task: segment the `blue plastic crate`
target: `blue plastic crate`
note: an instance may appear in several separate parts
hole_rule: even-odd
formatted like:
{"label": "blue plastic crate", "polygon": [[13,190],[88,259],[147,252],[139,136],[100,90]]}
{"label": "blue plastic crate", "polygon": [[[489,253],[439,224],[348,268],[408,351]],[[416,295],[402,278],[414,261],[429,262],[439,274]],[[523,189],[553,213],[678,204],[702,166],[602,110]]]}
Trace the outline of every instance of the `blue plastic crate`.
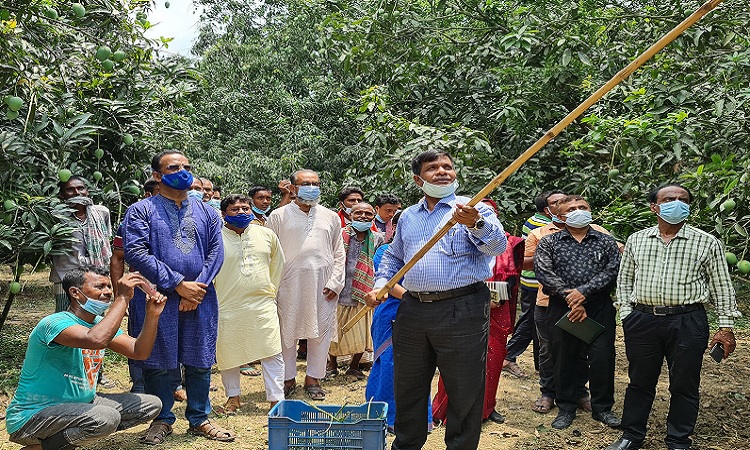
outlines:
{"label": "blue plastic crate", "polygon": [[[283,450],[287,449],[304,450],[342,450],[347,449],[382,450],[386,449],[386,417],[388,404],[384,402],[374,402],[353,406],[325,405],[316,405],[322,412],[305,402],[298,400],[281,400],[269,413],[268,422],[269,450]],[[331,415],[335,415],[344,421],[338,422],[331,419]]]}

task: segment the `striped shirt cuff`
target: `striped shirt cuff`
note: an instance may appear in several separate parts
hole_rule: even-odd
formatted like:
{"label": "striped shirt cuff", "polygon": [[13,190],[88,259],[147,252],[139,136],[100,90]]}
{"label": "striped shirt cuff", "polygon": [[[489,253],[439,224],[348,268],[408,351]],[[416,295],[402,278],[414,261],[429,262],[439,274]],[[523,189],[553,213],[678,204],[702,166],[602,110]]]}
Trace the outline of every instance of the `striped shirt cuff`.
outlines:
{"label": "striped shirt cuff", "polygon": [[633,311],[633,306],[629,303],[624,303],[620,305],[619,313],[620,315],[620,320],[622,320]]}
{"label": "striped shirt cuff", "polygon": [[720,328],[733,328],[735,320],[734,317],[721,315],[719,316],[718,317],[718,324]]}

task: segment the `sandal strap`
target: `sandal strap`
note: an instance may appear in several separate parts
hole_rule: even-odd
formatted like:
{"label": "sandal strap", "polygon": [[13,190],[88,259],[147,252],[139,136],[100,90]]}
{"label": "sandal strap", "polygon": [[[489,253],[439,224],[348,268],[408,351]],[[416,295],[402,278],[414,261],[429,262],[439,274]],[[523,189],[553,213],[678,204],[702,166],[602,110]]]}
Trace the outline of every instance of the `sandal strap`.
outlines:
{"label": "sandal strap", "polygon": [[209,420],[207,420],[194,428],[194,432],[195,431],[211,439],[223,441],[226,440],[233,440],[235,436],[232,432],[214,424],[214,423]]}
{"label": "sandal strap", "polygon": [[153,422],[148,429],[146,435],[142,438],[142,442],[158,444],[163,443],[166,439],[172,432],[172,426],[166,422],[160,421],[158,422]]}

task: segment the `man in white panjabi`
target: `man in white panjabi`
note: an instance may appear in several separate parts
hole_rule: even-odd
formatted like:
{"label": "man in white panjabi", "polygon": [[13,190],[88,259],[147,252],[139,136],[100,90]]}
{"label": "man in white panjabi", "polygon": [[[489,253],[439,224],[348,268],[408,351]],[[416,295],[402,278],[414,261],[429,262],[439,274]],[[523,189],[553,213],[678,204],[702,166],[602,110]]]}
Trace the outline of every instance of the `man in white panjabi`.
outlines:
{"label": "man in white panjabi", "polygon": [[225,251],[223,264],[219,273],[214,280],[219,306],[218,316],[217,363],[228,399],[222,409],[225,414],[234,415],[240,407],[240,366],[249,361],[260,360],[263,374],[267,400],[273,405],[283,399],[284,363],[281,353],[281,336],[276,304],[276,296],[285,262],[284,253],[277,237],[272,231],[262,226],[250,223],[254,219],[251,208],[251,199],[244,195],[232,194],[221,201],[221,211],[225,221],[222,234]]}
{"label": "man in white panjabi", "polygon": [[288,397],[296,390],[296,346],[299,339],[307,338],[307,371],[304,384],[305,393],[313,400],[325,400],[325,395],[318,381],[325,376],[327,356],[331,340],[337,339],[337,298],[344,285],[345,255],[339,216],[333,211],[318,205],[320,193],[320,183],[318,175],[314,171],[303,169],[292,174],[290,188],[297,196],[295,201],[273,211],[268,218],[266,226],[275,232],[281,242],[287,260],[277,296],[285,370],[284,393]]}

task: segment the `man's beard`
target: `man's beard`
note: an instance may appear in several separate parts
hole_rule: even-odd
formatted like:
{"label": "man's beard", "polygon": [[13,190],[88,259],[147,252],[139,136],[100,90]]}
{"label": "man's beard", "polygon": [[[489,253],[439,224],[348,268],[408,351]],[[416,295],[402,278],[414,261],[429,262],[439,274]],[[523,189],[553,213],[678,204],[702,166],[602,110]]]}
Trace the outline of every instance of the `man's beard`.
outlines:
{"label": "man's beard", "polygon": [[310,206],[312,207],[317,205],[319,202],[319,198],[312,200],[304,200],[298,197],[297,196],[296,200],[298,203],[303,205]]}

